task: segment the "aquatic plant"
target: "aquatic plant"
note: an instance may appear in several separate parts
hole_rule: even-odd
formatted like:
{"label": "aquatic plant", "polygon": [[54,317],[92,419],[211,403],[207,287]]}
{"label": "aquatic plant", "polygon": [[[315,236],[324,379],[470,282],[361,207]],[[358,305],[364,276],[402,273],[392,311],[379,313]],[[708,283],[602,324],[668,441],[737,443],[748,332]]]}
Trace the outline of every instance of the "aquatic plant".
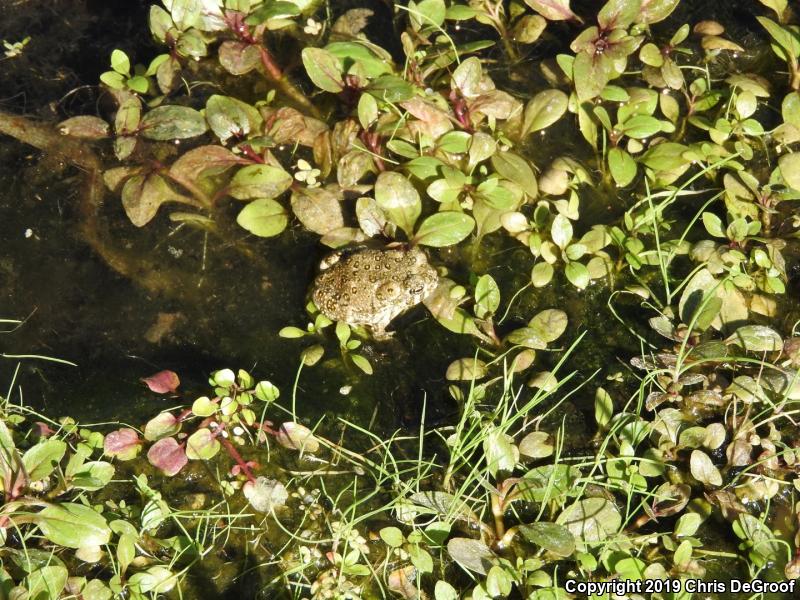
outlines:
{"label": "aquatic plant", "polygon": [[[379,44],[370,29],[377,12],[363,7],[343,11],[311,1],[172,0],[150,9],[149,30],[165,51],[149,61],[117,48],[100,80],[114,108],[68,118],[53,129],[0,113],[0,130],[71,161],[87,172],[81,207],[82,235],[112,267],[163,293],[182,287],[179,273],[160,279],[126,257],[98,219],[105,184],[136,228],[168,215],[175,227],[197,229],[257,262],[264,240],[303,231],[327,248],[424,246],[439,273],[439,286],[423,303],[444,332],[462,336],[442,375],[456,417],[390,436],[341,419],[304,424],[297,397],[301,377],[325,377],[322,359],[332,346],[341,355],[350,382],[384,367],[367,330],[347,322],[335,323],[310,302],[306,327],[287,324],[279,335],[306,342],[288,406],[271,382],[225,368],[212,373],[208,395],[183,396],[169,371],[145,381],[156,394],[177,394],[181,406],[161,411],[143,426],[83,427],[68,419],[53,421],[6,401],[1,426],[5,583],[36,598],[158,595],[189,584],[191,570],[222,547],[250,547],[264,597],[383,598],[571,598],[567,582],[652,581],[652,598],[689,600],[688,580],[719,577],[718,564],[749,579],[799,578],[797,408],[800,397],[800,343],[791,300],[800,226],[795,201],[800,199],[800,29],[786,0],[751,2],[761,38],[754,49],[713,20],[685,24],[680,0],[610,0],[590,14],[560,0],[395,3]],[[606,353],[596,370],[572,362],[585,337],[610,330],[591,320],[613,319],[641,351],[617,367]],[[178,509],[167,485],[171,477],[203,472],[197,505]],[[608,304],[581,321],[569,302],[594,295]]]}

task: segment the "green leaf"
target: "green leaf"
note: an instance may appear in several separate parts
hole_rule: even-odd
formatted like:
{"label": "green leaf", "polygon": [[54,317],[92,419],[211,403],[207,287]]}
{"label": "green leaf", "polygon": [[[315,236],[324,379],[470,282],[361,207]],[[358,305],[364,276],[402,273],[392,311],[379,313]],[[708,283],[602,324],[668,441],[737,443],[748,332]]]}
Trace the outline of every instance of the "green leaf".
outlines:
{"label": "green leaf", "polygon": [[423,245],[435,247],[442,247],[454,245],[465,239],[474,230],[475,222],[471,217],[463,213],[455,211],[444,211],[432,215],[423,221],[414,238],[414,242]]}
{"label": "green leaf", "polygon": [[389,546],[393,548],[399,548],[405,542],[405,538],[400,529],[396,527],[391,526],[382,528],[379,532],[379,535],[384,542]]}
{"label": "green leaf", "polygon": [[434,596],[435,600],[458,600],[459,596],[455,588],[444,580],[438,580],[435,585],[434,592]]}
{"label": "green leaf", "polygon": [[526,525],[520,525],[519,530],[525,539],[561,557],[568,557],[572,555],[575,550],[575,540],[570,530],[563,526],[555,523],[543,522],[536,522]]}
{"label": "green leaf", "polygon": [[144,432],[144,437],[149,441],[154,441],[177,434],[181,428],[181,424],[175,415],[169,412],[162,412],[147,422]]}
{"label": "green leaf", "polygon": [[340,93],[344,88],[344,82],[342,77],[343,67],[341,60],[336,56],[327,50],[319,48],[307,47],[302,50],[301,55],[302,61],[311,80],[317,87],[325,91],[333,93]]}
{"label": "green leaf", "polygon": [[340,60],[349,73],[355,73],[361,78],[362,74],[368,78],[373,79],[385,74],[389,74],[393,72],[391,57],[385,50],[375,45],[358,41],[347,41],[343,42],[333,42],[328,44],[325,49],[329,53]]}
{"label": "green leaf", "polygon": [[240,200],[245,200],[254,198],[265,199],[271,199],[280,195],[290,187],[293,181],[293,177],[282,168],[264,164],[249,165],[238,170],[230,182],[228,193],[233,197]]}
{"label": "green leaf", "polygon": [[570,262],[566,265],[565,274],[568,280],[578,289],[584,289],[589,284],[590,278],[589,272],[586,266],[578,262]]}
{"label": "green leaf", "polygon": [[609,150],[608,157],[609,168],[612,176],[618,187],[624,187],[630,184],[636,176],[637,170],[637,164],[628,152],[618,147],[614,147]]}
{"label": "green leaf", "polygon": [[499,288],[493,278],[489,274],[479,277],[475,290],[476,315],[480,318],[484,318],[495,313],[499,306],[501,298]]}
{"label": "green leaf", "polygon": [[546,503],[557,500],[562,496],[567,496],[578,491],[574,488],[582,473],[576,467],[563,464],[538,466],[525,474],[518,484],[524,499],[539,503]]}
{"label": "green leaf", "polygon": [[649,115],[635,115],[623,123],[621,127],[622,132],[629,137],[636,139],[645,139],[661,131],[662,127],[662,122],[656,118]]}
{"label": "green leaf", "polygon": [[[779,46],[791,57],[796,58],[800,57],[800,35],[793,31],[778,24],[766,17],[757,17],[757,19]],[[782,56],[778,53],[781,58],[785,60],[787,56]]]}
{"label": "green leaf", "polygon": [[350,357],[356,367],[357,367],[366,374],[369,375],[373,374],[373,370],[372,366],[367,358],[359,354],[351,354]]}
{"label": "green leaf", "polygon": [[514,578],[509,570],[499,565],[495,565],[490,568],[485,583],[486,592],[490,598],[506,597],[511,594],[514,582]]}
{"label": "green leaf", "polygon": [[403,230],[409,237],[412,235],[415,223],[421,212],[421,200],[419,194],[412,184],[402,174],[392,171],[385,171],[380,174],[376,180],[374,192],[376,202],[390,220]]}
{"label": "green leaf", "polygon": [[[25,591],[21,597],[31,600],[55,600],[62,597],[62,592],[66,586],[69,574],[66,568],[60,565],[46,565],[29,573],[22,582],[22,587]],[[11,594],[7,597],[16,597]]]}
{"label": "green leaf", "polygon": [[788,186],[800,192],[800,153],[795,152],[781,156],[778,162],[780,172],[782,177]]}
{"label": "green leaf", "polygon": [[345,223],[340,195],[329,189],[320,187],[313,188],[301,187],[293,191],[290,201],[293,213],[307,229],[320,235],[325,235],[334,230],[345,227]]}
{"label": "green leaf", "polygon": [[511,344],[523,346],[529,348],[542,350],[546,348],[547,342],[541,338],[535,330],[529,327],[523,327],[512,331],[508,335],[506,339]]}
{"label": "green leaf", "polygon": [[538,337],[547,343],[552,342],[559,338],[565,332],[568,322],[567,314],[563,311],[558,309],[547,309],[540,312],[529,321],[528,325]]}
{"label": "green leaf", "polygon": [[511,151],[501,151],[495,153],[491,158],[491,163],[497,173],[506,179],[518,185],[530,199],[535,199],[538,195],[538,186],[535,174],[529,162],[521,156]]}
{"label": "green leaf", "polygon": [[573,65],[573,79],[578,99],[582,103],[597,97],[612,78],[613,69],[611,59],[603,60],[603,55],[597,55],[586,52],[579,52],[575,58]]}
{"label": "green leaf", "polygon": [[552,265],[546,262],[540,262],[535,264],[532,270],[531,277],[531,281],[535,288],[540,288],[548,284],[552,280],[554,273],[554,269]]}
{"label": "green leaf", "polygon": [[715,237],[723,238],[725,237],[725,233],[721,219],[715,214],[708,212],[704,212],[702,215],[702,220],[706,230],[711,235]]}
{"label": "green leaf", "polygon": [[132,90],[141,94],[144,94],[148,91],[150,83],[146,77],[142,76],[134,76],[127,80],[126,84],[128,88]]}
{"label": "green leaf", "polygon": [[192,138],[204,134],[207,129],[206,120],[200,112],[188,107],[173,105],[157,107],[145,114],[140,123],[141,135],[147,138],[161,141]]}
{"label": "green leaf", "polygon": [[593,543],[600,542],[617,533],[622,523],[621,515],[613,503],[602,497],[591,497],[574,503],[559,515],[556,521],[559,525],[564,525],[576,538],[586,543]]}
{"label": "green leaf", "polygon": [[487,372],[485,362],[479,359],[471,358],[462,358],[451,362],[446,371],[445,378],[449,381],[469,381],[478,380],[486,376]]}
{"label": "green leaf", "polygon": [[280,395],[280,389],[269,381],[261,381],[255,385],[255,397],[264,402],[274,402]]}
{"label": "green leaf", "polygon": [[109,87],[116,90],[123,90],[125,86],[125,80],[124,76],[114,71],[107,71],[102,73],[99,78],[101,82],[105,84]]}
{"label": "green leaf", "polygon": [[271,237],[279,234],[288,226],[288,214],[281,204],[272,199],[262,198],[251,202],[244,207],[237,217],[237,223],[251,233],[260,237]]}
{"label": "green leaf", "polygon": [[376,99],[389,103],[399,103],[411,99],[415,94],[417,88],[403,78],[393,75],[388,74],[375,78],[363,90]]}
{"label": "green leaf", "polygon": [[208,428],[203,427],[194,432],[186,441],[186,456],[191,460],[208,460],[214,457],[219,451],[221,447],[220,443]]}
{"label": "green leaf", "polygon": [[152,592],[154,596],[158,594],[164,594],[170,591],[178,581],[177,576],[164,566],[157,565],[146,569],[148,570],[138,572],[131,576],[128,582],[129,586],[140,594],[147,594]]}
{"label": "green leaf", "polygon": [[103,461],[91,461],[83,464],[70,475],[70,483],[74,488],[92,491],[98,490],[104,488],[111,480],[115,472],[115,468],[110,463]]}
{"label": "green leaf", "polygon": [[78,549],[93,546],[101,546],[110,542],[111,532],[105,519],[98,513],[91,508],[80,504],[70,503],[50,504],[36,515],[36,521],[44,536],[51,542],[59,546]]}
{"label": "green leaf", "polygon": [[658,68],[662,66],[664,62],[664,58],[659,47],[652,43],[648,43],[641,47],[639,56],[641,61],[646,65]]}
{"label": "green leaf", "polygon": [[570,220],[566,217],[558,213],[554,218],[550,230],[552,241],[562,250],[566,248],[572,240],[573,234],[573,228]]}
{"label": "green leaf", "polygon": [[560,119],[566,112],[568,104],[568,96],[563,92],[556,89],[541,91],[529,101],[525,109],[521,134],[523,136],[546,128],[550,126]]}
{"label": "green leaf", "polygon": [[475,572],[482,575],[486,575],[491,567],[498,559],[497,555],[483,542],[476,539],[455,537],[450,540],[447,545],[448,553],[453,560],[466,570]]}
{"label": "green leaf", "polygon": [[443,24],[446,16],[446,8],[444,0],[422,0],[416,4],[409,3],[409,14],[412,25],[417,30],[427,27],[438,28]]}
{"label": "green leaf", "polygon": [[245,137],[262,122],[260,116],[255,108],[235,98],[213,94],[206,103],[206,118],[211,129],[223,144],[232,138]]}
{"label": "green leaf", "polygon": [[374,96],[367,94],[362,94],[358,102],[357,111],[359,121],[363,129],[369,129],[370,125],[377,119],[379,114],[377,102]]}
{"label": "green leaf", "polygon": [[613,401],[609,393],[604,388],[598,387],[595,394],[594,408],[595,420],[600,428],[605,428],[609,423],[613,414]]}
{"label": "green leaf", "polygon": [[114,49],[111,54],[110,64],[113,70],[121,75],[128,75],[130,72],[130,61],[127,55],[124,51],[118,49]]}
{"label": "green leaf", "polygon": [[48,439],[33,446],[25,452],[22,458],[22,462],[30,482],[38,481],[47,477],[52,473],[63,457],[66,451],[67,447],[66,443],[61,440],[55,439]]}
{"label": "green leaf", "polygon": [[193,414],[202,418],[210,416],[216,413],[218,409],[218,404],[207,397],[203,396],[194,401],[191,408]]}
{"label": "green leaf", "polygon": [[779,351],[783,349],[783,341],[780,335],[774,330],[766,326],[760,325],[746,325],[737,329],[725,342],[729,344],[735,343],[741,346],[746,350],[753,352],[768,352]]}
{"label": "green leaf", "polygon": [[680,0],[648,0],[642,1],[640,11],[636,21],[637,23],[648,24],[656,23],[665,19],[672,13],[679,4]]}
{"label": "green leaf", "polygon": [[722,477],[720,471],[716,468],[708,455],[699,450],[693,450],[690,460],[690,470],[693,477],[703,483],[712,486],[722,486]]}
{"label": "green leaf", "polygon": [[407,552],[412,563],[420,573],[431,573],[433,570],[433,560],[430,554],[425,550],[416,544],[408,546]]}
{"label": "green leaf", "polygon": [[597,18],[598,24],[605,30],[620,29],[624,29],[633,23],[639,13],[641,5],[641,0],[608,0],[598,13]]}

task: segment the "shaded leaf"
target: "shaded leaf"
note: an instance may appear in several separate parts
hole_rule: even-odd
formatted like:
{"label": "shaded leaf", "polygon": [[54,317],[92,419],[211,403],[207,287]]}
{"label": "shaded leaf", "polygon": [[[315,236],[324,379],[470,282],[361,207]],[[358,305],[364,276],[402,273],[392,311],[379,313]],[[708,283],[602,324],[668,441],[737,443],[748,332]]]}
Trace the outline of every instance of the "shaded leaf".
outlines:
{"label": "shaded leaf", "polygon": [[482,575],[486,575],[493,564],[497,561],[497,557],[486,544],[479,540],[467,538],[460,538],[456,537],[451,539],[447,545],[448,555],[465,570],[474,572]]}
{"label": "shaded leaf", "polygon": [[156,107],[145,114],[141,120],[140,127],[141,135],[150,139],[164,141],[178,139],[187,139],[201,135],[207,131],[206,120],[200,112],[188,107],[173,105]]}
{"label": "shaded leaf", "polygon": [[561,557],[567,557],[572,555],[575,550],[575,540],[571,532],[565,526],[554,523],[544,522],[536,522],[526,525],[520,525],[519,530],[525,539]]}

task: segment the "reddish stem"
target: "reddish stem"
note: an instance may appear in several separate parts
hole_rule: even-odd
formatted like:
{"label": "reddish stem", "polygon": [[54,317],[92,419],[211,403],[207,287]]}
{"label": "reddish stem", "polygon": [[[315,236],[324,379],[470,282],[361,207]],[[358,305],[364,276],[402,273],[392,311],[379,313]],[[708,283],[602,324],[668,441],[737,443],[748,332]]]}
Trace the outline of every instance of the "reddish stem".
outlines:
{"label": "reddish stem", "polygon": [[246,157],[255,162],[260,164],[264,164],[265,162],[264,158],[260,155],[249,145],[241,145],[240,148],[242,152]]}
{"label": "reddish stem", "polygon": [[257,45],[258,48],[261,62],[269,77],[275,81],[280,81],[283,77],[283,73],[268,50],[262,45]]}
{"label": "reddish stem", "polygon": [[[233,444],[228,439],[220,435],[217,438],[229,454],[235,461],[250,482],[255,484],[256,479],[249,467]],[[221,428],[217,430],[221,432]]]}

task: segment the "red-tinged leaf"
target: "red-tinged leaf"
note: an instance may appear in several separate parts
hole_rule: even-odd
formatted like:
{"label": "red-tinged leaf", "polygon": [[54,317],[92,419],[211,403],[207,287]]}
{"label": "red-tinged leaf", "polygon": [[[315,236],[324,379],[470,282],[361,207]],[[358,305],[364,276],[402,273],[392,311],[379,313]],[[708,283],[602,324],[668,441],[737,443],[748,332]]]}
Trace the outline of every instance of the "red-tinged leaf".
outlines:
{"label": "red-tinged leaf", "polygon": [[184,449],[175,439],[170,437],[161,439],[152,446],[148,452],[147,456],[150,463],[159,469],[167,476],[174,476],[187,464],[188,460]]}
{"label": "red-tinged leaf", "polygon": [[308,428],[295,422],[287,422],[282,424],[276,433],[276,441],[281,445],[287,448],[313,453],[319,451],[319,442]]}
{"label": "red-tinged leaf", "polygon": [[141,451],[141,443],[136,431],[129,428],[121,428],[106,435],[104,439],[104,453],[109,456],[115,457],[121,460],[129,460],[135,457]]}
{"label": "red-tinged leaf", "polygon": [[123,186],[121,195],[123,207],[132,224],[138,227],[144,226],[155,217],[161,205],[166,202],[178,202],[196,206],[196,201],[172,188],[163,177],[154,172],[147,175],[136,175],[128,179]]}
{"label": "red-tinged leaf", "polygon": [[161,394],[170,393],[174,393],[180,384],[179,376],[175,372],[168,370],[164,370],[143,379],[142,380],[152,392]]}
{"label": "red-tinged leaf", "polygon": [[258,49],[255,45],[234,41],[224,41],[219,49],[219,61],[223,68],[234,75],[243,75],[257,67],[260,62],[260,54]]}
{"label": "red-tinged leaf", "polygon": [[38,421],[34,423],[36,434],[41,438],[48,438],[52,436],[55,432],[48,424]]}
{"label": "red-tinged leaf", "polygon": [[248,164],[248,160],[238,156],[229,150],[221,146],[211,145],[206,145],[191,150],[182,155],[170,168],[170,174],[183,179],[195,180],[204,174],[217,174],[237,164]]}

